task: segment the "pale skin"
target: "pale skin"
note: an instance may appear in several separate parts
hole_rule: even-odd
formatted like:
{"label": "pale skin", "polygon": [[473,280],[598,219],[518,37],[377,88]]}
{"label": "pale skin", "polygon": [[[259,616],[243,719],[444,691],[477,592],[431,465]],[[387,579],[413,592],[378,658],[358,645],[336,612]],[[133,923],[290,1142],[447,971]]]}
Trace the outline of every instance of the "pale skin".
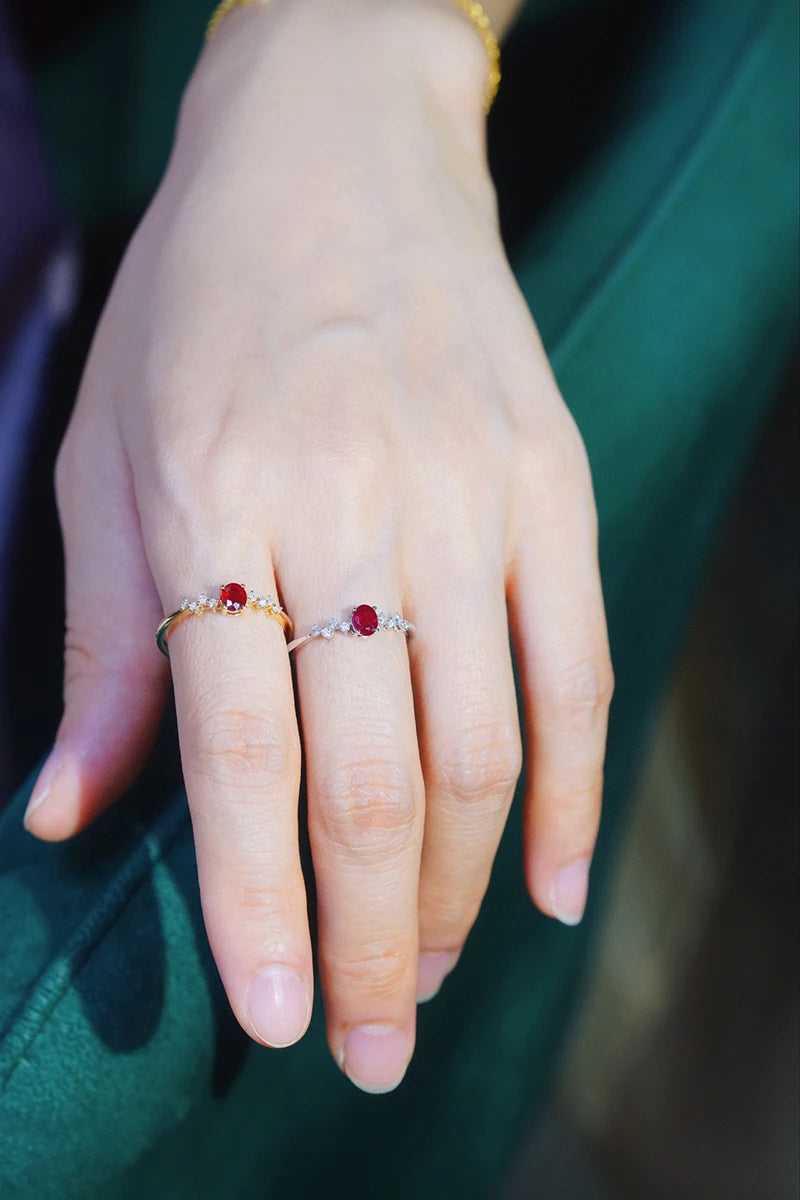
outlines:
{"label": "pale skin", "polygon": [[[413,1053],[417,1000],[431,996],[455,965],[481,904],[526,750],[524,872],[532,899],[544,913],[574,925],[583,913],[599,818],[611,670],[597,560],[596,514],[586,455],[503,252],[485,154],[483,99],[486,57],[475,30],[448,0],[275,0],[231,13],[203,54],[185,95],[171,163],[125,257],[97,331],[55,475],[67,564],[65,710],[54,750],[39,779],[25,821],[33,835],[53,842],[71,837],[112,804],[143,764],[168,692],[170,665],[155,649],[153,629],[183,598],[232,580],[279,596],[300,633],[363,602],[402,612],[417,626],[413,640],[397,632],[310,642],[296,651],[295,678],[279,625],[259,614],[193,616],[171,634],[171,668],[206,929],[232,1009],[247,1034],[264,1045],[289,1046],[303,1035],[310,1016],[314,978],[296,820],[302,754],[306,770],[309,830],[318,895],[319,967],[331,1053],[352,1081],[369,1092],[396,1087]],[[518,717],[511,663],[512,641],[523,685],[523,731]],[[518,4],[484,5],[500,33]]]}

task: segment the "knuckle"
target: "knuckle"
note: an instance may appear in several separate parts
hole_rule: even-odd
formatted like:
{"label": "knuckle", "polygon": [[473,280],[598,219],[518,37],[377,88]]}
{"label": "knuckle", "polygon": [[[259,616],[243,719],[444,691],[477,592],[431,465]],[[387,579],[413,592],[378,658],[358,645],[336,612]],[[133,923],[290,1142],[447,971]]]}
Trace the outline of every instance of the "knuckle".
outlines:
{"label": "knuckle", "polygon": [[202,715],[197,720],[193,745],[195,770],[210,783],[235,786],[257,780],[262,787],[266,780],[292,778],[297,770],[298,758],[294,738],[283,723],[274,718],[240,708],[223,707]]}
{"label": "knuckle", "polygon": [[590,491],[592,486],[590,461],[585,443],[576,423],[570,413],[570,418],[561,453],[564,467],[585,483]]}
{"label": "knuckle", "polygon": [[612,698],[614,685],[612,668],[607,660],[598,658],[589,658],[582,661],[571,664],[556,678],[544,698],[544,705],[547,723],[564,732],[579,732],[594,728],[605,719]]}
{"label": "knuckle", "polygon": [[296,919],[296,914],[304,910],[305,902],[303,897],[292,894],[288,889],[275,886],[257,875],[252,878],[246,877],[237,879],[234,900],[237,917],[262,927],[267,925],[284,930],[292,927]]}
{"label": "knuckle", "polygon": [[484,486],[481,480],[486,464],[471,472],[461,463],[442,469],[441,462],[437,470],[432,467],[416,487],[416,497],[426,508],[426,519],[415,533],[417,558],[420,563],[435,561],[442,576],[448,578],[455,590],[471,588],[485,567],[487,546],[492,544],[494,533],[501,521],[506,498],[501,487],[494,478],[489,486]]}
{"label": "knuckle", "polygon": [[136,652],[140,648],[123,636],[115,642],[102,636],[103,629],[99,626],[93,630],[77,627],[73,622],[69,622],[65,633],[64,650],[64,685],[65,693],[84,682],[92,684],[112,676],[126,680],[126,686],[133,692],[151,687],[164,677],[162,663],[152,661],[152,655],[145,658]]}
{"label": "knuckle", "polygon": [[[169,523],[190,530],[206,523],[210,515],[216,518],[236,507],[240,513],[254,499],[250,492],[241,495],[241,479],[253,476],[254,460],[262,449],[252,431],[248,437],[241,415],[247,408],[246,398],[238,387],[223,391],[214,405],[206,405],[207,417],[201,430],[197,428],[194,405],[190,405],[185,397],[186,387],[164,384],[154,403],[160,422],[160,435],[153,448],[148,471],[148,485]],[[203,495],[203,504],[198,507],[197,498]],[[187,444],[192,446],[191,455],[186,452]]]}
{"label": "knuckle", "polygon": [[489,878],[480,881],[480,886],[476,891],[474,882],[468,892],[454,888],[427,888],[422,899],[420,924],[425,933],[425,943],[438,945],[444,948],[459,948],[464,942],[477,917]]}
{"label": "knuckle", "polygon": [[416,965],[416,948],[406,939],[399,938],[390,945],[362,945],[352,954],[337,954],[329,962],[330,971],[336,978],[336,986],[341,989],[343,995],[351,996],[354,991],[362,994],[367,993],[374,999],[391,999],[413,986],[413,975]]}
{"label": "knuckle", "polygon": [[566,477],[584,482],[591,490],[591,470],[586,446],[575,421],[570,412],[565,408],[563,412],[565,420],[561,422],[558,432],[548,442],[548,450],[553,471],[557,477]]}
{"label": "knuckle", "polygon": [[385,432],[377,426],[356,438],[353,433],[339,432],[341,436],[335,437],[328,445],[327,456],[337,467],[341,467],[345,476],[359,496],[385,492],[387,474],[393,461],[391,442]]}
{"label": "knuckle", "polygon": [[588,499],[594,512],[592,474],[586,446],[575,422],[568,410],[560,408],[558,418],[548,424],[545,434],[540,426],[520,436],[516,449],[518,477],[524,494],[530,494],[531,490],[539,497],[554,495],[561,497],[571,493]]}
{"label": "knuckle", "polygon": [[64,650],[64,684],[65,690],[84,680],[92,680],[102,676],[107,672],[108,667],[99,654],[92,648],[88,639],[76,634],[68,629],[65,637]]}
{"label": "knuckle", "polygon": [[517,784],[522,768],[522,747],[519,731],[516,724],[492,723],[471,727],[444,752],[435,764],[432,781],[433,787],[440,796],[459,805],[476,805],[494,810],[504,809]]}
{"label": "knuckle", "polygon": [[315,441],[309,446],[303,469],[313,503],[343,514],[341,525],[343,531],[354,525],[361,528],[362,540],[380,536],[387,518],[386,509],[392,510],[392,497],[396,489],[396,466],[398,453],[384,430],[377,426],[370,427],[365,421],[354,422],[352,429],[346,416],[335,429],[319,422],[324,428],[315,437],[325,436],[324,442]]}
{"label": "knuckle", "polygon": [[582,829],[586,826],[587,818],[594,822],[599,816],[602,795],[603,781],[602,770],[596,776],[592,776],[578,783],[570,784],[565,782],[555,786],[546,800],[547,807],[552,818],[561,830]]}
{"label": "knuckle", "polygon": [[372,858],[378,849],[388,854],[399,854],[416,840],[421,810],[421,790],[407,766],[397,761],[372,758],[344,763],[330,772],[321,788],[316,824],[326,841],[351,853],[365,852]]}

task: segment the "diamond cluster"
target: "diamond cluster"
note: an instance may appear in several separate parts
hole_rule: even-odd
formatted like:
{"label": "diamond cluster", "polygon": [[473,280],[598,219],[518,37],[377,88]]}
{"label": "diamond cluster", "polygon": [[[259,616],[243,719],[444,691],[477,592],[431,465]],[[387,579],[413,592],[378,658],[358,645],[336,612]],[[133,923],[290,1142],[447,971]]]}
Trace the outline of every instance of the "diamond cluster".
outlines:
{"label": "diamond cluster", "polygon": [[[403,618],[399,612],[389,615],[373,606],[362,605],[353,610],[353,618],[349,621],[341,621],[337,618],[332,618],[326,626],[313,625],[309,637],[331,639],[336,632],[358,636],[369,636],[379,630],[396,630],[407,634],[411,628],[411,623]],[[370,623],[368,615],[364,610],[371,610],[374,614],[374,621]]]}
{"label": "diamond cluster", "polygon": [[[206,610],[215,610],[223,612],[231,612],[238,611],[235,607],[222,598],[216,599],[205,594],[201,594],[194,599],[184,598],[180,606],[180,611],[198,612]],[[246,594],[246,600],[240,607],[248,606],[261,610],[266,610],[274,614],[282,614],[284,610],[276,599],[270,595],[266,596],[260,596],[251,588]],[[220,589],[221,596],[232,585],[226,585]]]}

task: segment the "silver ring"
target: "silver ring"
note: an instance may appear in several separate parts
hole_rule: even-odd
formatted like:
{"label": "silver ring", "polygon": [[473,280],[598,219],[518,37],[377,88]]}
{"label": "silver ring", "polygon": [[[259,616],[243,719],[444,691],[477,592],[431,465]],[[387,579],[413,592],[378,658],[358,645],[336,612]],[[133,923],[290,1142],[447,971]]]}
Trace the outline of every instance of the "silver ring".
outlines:
{"label": "silver ring", "polygon": [[327,625],[313,625],[309,633],[295,639],[288,644],[287,651],[291,652],[308,642],[319,638],[330,640],[337,634],[359,637],[368,637],[380,631],[397,631],[409,636],[414,634],[416,628],[398,612],[388,615],[375,605],[360,604],[353,608],[350,620],[332,618]]}

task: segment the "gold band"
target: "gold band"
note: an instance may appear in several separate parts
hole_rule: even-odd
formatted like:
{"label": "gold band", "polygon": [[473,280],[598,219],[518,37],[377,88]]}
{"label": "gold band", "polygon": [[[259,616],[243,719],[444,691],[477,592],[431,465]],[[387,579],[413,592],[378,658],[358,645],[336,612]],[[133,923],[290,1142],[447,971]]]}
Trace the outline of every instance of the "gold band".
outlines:
{"label": "gold band", "polygon": [[492,29],[489,18],[481,4],[472,0],[453,0],[457,7],[471,20],[483,42],[487,54],[488,64],[485,106],[485,113],[488,115],[497,93],[501,79],[500,60],[500,52],[498,40]]}
{"label": "gold band", "polygon": [[[489,113],[497,93],[501,79],[499,42],[491,27],[490,19],[480,3],[469,0],[452,0],[456,5],[474,25],[484,45],[488,60],[485,112]],[[230,12],[237,8],[255,2],[268,4],[269,0],[222,0],[211,16],[206,29],[206,39],[210,39],[221,23]]]}
{"label": "gold band", "polygon": [[[260,597],[251,590],[248,594],[240,584],[229,584],[220,589],[220,599],[214,599],[202,594],[194,600],[185,599],[180,608],[164,617],[156,630],[155,638],[158,649],[168,658],[170,657],[167,641],[168,635],[176,625],[188,617],[207,612],[221,613],[227,615],[236,615],[248,608],[263,613],[279,623],[284,633],[290,636],[295,632],[293,622],[277,601],[270,596]],[[241,599],[236,603],[232,602],[229,594],[232,589],[241,589]]]}
{"label": "gold band", "polygon": [[[238,7],[254,2],[254,0],[223,0],[213,12],[206,29],[206,39],[210,38],[227,15],[233,10]],[[265,3],[269,0],[259,0],[259,2]]]}

